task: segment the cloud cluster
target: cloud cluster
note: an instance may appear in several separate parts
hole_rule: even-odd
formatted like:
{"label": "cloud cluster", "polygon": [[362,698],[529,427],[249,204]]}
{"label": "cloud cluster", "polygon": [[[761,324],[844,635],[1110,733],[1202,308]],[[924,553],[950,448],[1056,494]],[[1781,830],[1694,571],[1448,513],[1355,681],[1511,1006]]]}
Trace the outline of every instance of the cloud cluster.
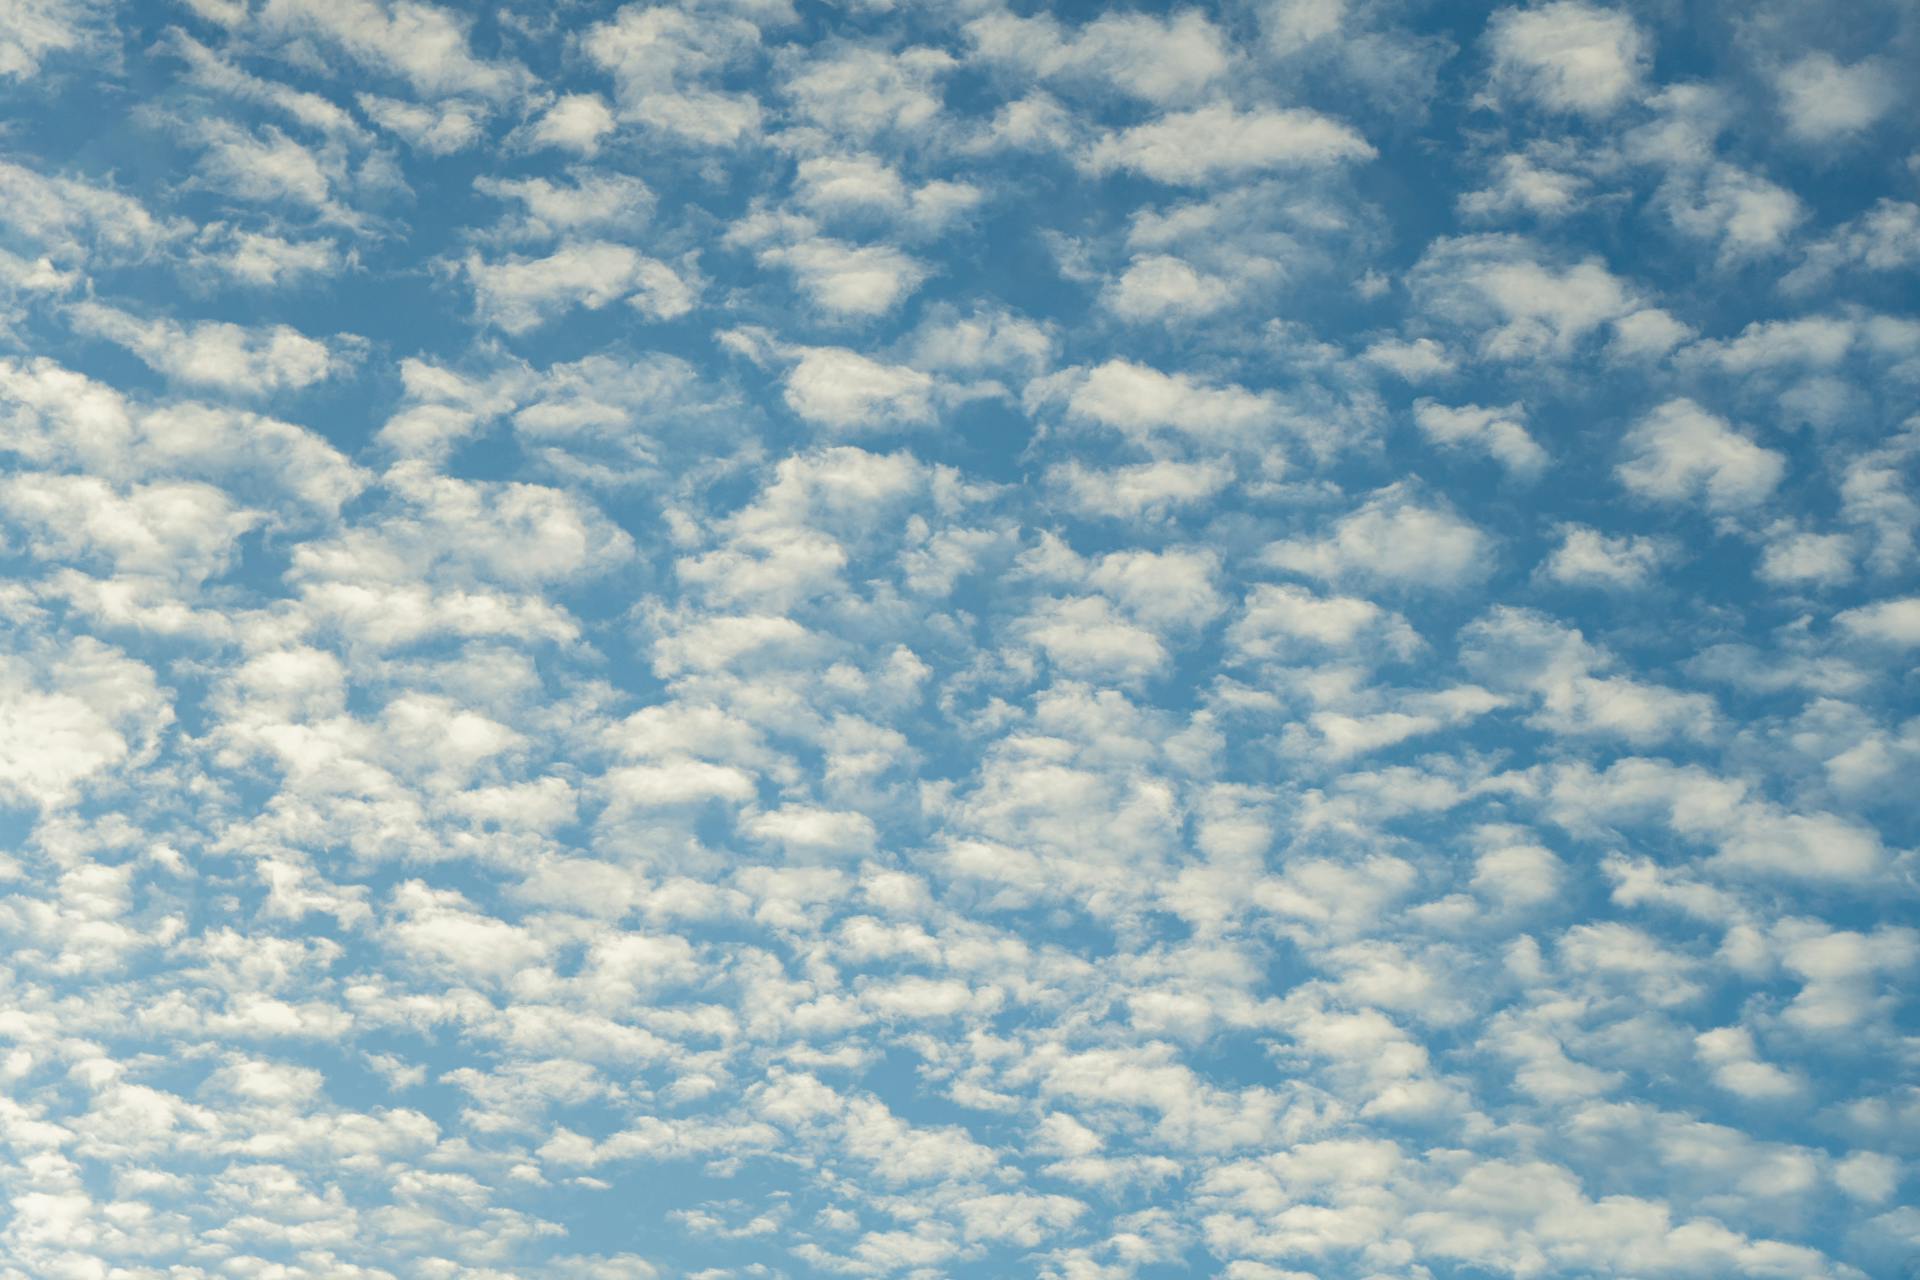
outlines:
{"label": "cloud cluster", "polygon": [[164,12],[78,0],[0,0],[0,826],[0,1280],[934,1277],[1881,1277],[1915,1258],[1915,771],[1920,768],[1920,360],[1913,5],[1532,3],[1469,8],[1304,0],[1208,7],[794,5],[782,0],[459,6],[428,0],[186,0]]}

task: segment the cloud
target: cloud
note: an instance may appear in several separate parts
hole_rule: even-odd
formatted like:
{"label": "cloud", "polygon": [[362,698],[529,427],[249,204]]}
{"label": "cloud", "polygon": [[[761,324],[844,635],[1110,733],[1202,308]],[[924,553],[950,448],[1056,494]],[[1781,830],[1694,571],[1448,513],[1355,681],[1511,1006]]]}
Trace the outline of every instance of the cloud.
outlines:
{"label": "cloud", "polygon": [[1646,585],[1651,575],[1672,558],[1672,550],[1659,539],[1637,535],[1613,536],[1585,525],[1567,524],[1560,527],[1560,543],[1538,570],[1547,579],[1567,585],[1586,585],[1615,589],[1633,589]]}
{"label": "cloud", "polygon": [[1060,489],[1066,502],[1083,514],[1122,518],[1157,518],[1177,508],[1203,503],[1232,483],[1233,471],[1222,462],[1188,463],[1166,460],[1095,471],[1072,461],[1050,471],[1049,480]]}
{"label": "cloud", "polygon": [[32,531],[30,549],[38,556],[52,560],[104,557],[117,571],[193,582],[222,573],[233,557],[235,540],[262,520],[260,514],[237,507],[222,490],[204,483],[160,481],[134,486],[122,494],[96,477],[20,472],[0,482],[0,511]]}
{"label": "cloud", "polygon": [[1060,403],[1070,418],[1110,427],[1127,436],[1144,439],[1159,431],[1171,431],[1210,441],[1227,443],[1265,435],[1281,414],[1273,400],[1237,386],[1214,387],[1180,374],[1170,374],[1117,358],[1091,369],[1073,368],[1034,381],[1024,395],[1030,408]]}
{"label": "cloud", "polygon": [[1542,166],[1525,153],[1510,153],[1499,158],[1494,168],[1494,184],[1462,196],[1459,203],[1460,212],[1471,217],[1491,219],[1520,211],[1544,218],[1564,217],[1581,207],[1589,185],[1588,180],[1580,175]]}
{"label": "cloud", "polygon": [[845,348],[812,348],[802,350],[785,378],[784,400],[788,407],[805,420],[840,431],[919,425],[933,420],[936,383],[930,375],[908,367],[883,364]]}
{"label": "cloud", "polygon": [[1194,318],[1209,315],[1231,304],[1235,290],[1226,280],[1199,272],[1181,259],[1165,255],[1136,255],[1125,271],[1108,286],[1103,294],[1106,306],[1122,318],[1139,323],[1179,318]]}
{"label": "cloud", "polygon": [[445,9],[412,0],[389,4],[381,0],[268,0],[254,18],[261,30],[293,41],[305,36],[319,39],[360,64],[402,78],[420,94],[434,96],[469,93],[491,100],[507,96],[529,79],[524,69],[509,63],[484,60],[474,56],[461,21]]}
{"label": "cloud", "polygon": [[1826,283],[1836,271],[1860,267],[1878,271],[1896,270],[1920,264],[1920,206],[1882,198],[1872,209],[1835,229],[1832,233],[1807,247],[1804,261],[1781,281],[1783,289],[1799,294]]}
{"label": "cloud", "polygon": [[822,309],[833,314],[859,317],[880,315],[890,311],[910,295],[929,274],[927,267],[899,250],[885,245],[856,246],[823,237],[762,249],[758,256],[763,264],[790,269],[801,289]]}
{"label": "cloud", "polygon": [[1362,505],[1334,521],[1326,537],[1281,540],[1270,545],[1262,556],[1269,565],[1313,577],[1336,581],[1349,579],[1445,590],[1483,578],[1491,569],[1492,538],[1446,508],[1425,504],[1404,486],[1397,485],[1375,492]]}
{"label": "cloud", "polygon": [[63,259],[83,260],[93,254],[108,259],[146,259],[191,230],[182,220],[155,216],[143,203],[108,184],[42,172],[0,159],[0,182],[9,197],[0,204],[0,222],[41,249]]}
{"label": "cloud", "polygon": [[1718,711],[1712,698],[1622,676],[1603,674],[1616,663],[1610,654],[1589,644],[1581,632],[1533,611],[1501,606],[1462,631],[1463,658],[1469,670],[1495,688],[1524,691],[1538,699],[1538,709],[1530,723],[1553,734],[1609,736],[1644,745],[1670,739],[1711,736]]}
{"label": "cloud", "polygon": [[1291,656],[1299,647],[1350,652],[1369,643],[1403,659],[1419,649],[1422,642],[1403,617],[1367,599],[1347,596],[1319,596],[1301,587],[1261,584],[1248,593],[1243,610],[1228,630],[1227,640],[1241,659],[1261,659]]}
{"label": "cloud", "polygon": [[607,241],[566,242],[546,257],[533,258],[511,255],[489,261],[477,253],[469,254],[462,265],[474,291],[477,316],[511,334],[527,332],[576,305],[592,311],[623,300],[648,317],[665,321],[685,314],[693,308],[697,293],[672,267],[624,245]]}
{"label": "cloud", "polygon": [[515,235],[537,240],[591,229],[635,231],[643,227],[653,211],[655,196],[641,180],[624,175],[579,173],[562,183],[543,178],[515,179],[477,178],[474,190],[501,200],[517,201],[525,208],[525,221],[509,230]]}
{"label": "cloud", "polygon": [[101,36],[96,26],[100,15],[96,6],[83,0],[13,0],[9,7],[5,33],[0,35],[0,78],[23,80],[33,77],[49,57],[91,47]]}
{"label": "cloud", "polygon": [[1715,867],[1737,874],[1819,881],[1870,881],[1881,875],[1886,853],[1876,831],[1828,812],[1795,812],[1751,794],[1746,783],[1717,776],[1696,766],[1678,766],[1642,757],[1628,757],[1598,773],[1587,765],[1565,766],[1553,781],[1549,804],[1555,821],[1579,829],[1600,822],[1627,824],[1658,821],[1686,840],[1713,845]]}
{"label": "cloud", "polygon": [[1272,169],[1310,168],[1371,159],[1378,153],[1357,131],[1336,119],[1305,109],[1257,110],[1243,113],[1231,107],[1215,105],[1166,115],[1153,122],[1136,126],[1097,140],[1085,156],[1085,164],[1097,174],[1122,168],[1168,184],[1195,184]]}
{"label": "cloud", "polygon": [[616,128],[613,112],[598,94],[566,94],[555,101],[533,125],[528,136],[530,143],[537,147],[552,147],[591,157],[598,149],[602,139]]}
{"label": "cloud", "polygon": [[445,155],[467,149],[483,137],[485,108],[457,100],[426,106],[369,94],[360,94],[357,100],[361,110],[383,128],[398,135],[412,147],[430,155]]}
{"label": "cloud", "polygon": [[761,39],[757,25],[743,17],[722,12],[691,12],[660,6],[627,4],[611,20],[591,27],[581,37],[581,46],[591,60],[613,77],[621,116],[692,145],[728,147],[759,132],[762,106],[753,94],[718,91],[708,85],[721,71],[754,55]]}
{"label": "cloud", "polygon": [[254,134],[223,120],[202,123],[199,130],[205,149],[198,168],[201,176],[212,188],[243,200],[300,205],[320,214],[336,213],[335,188],[343,182],[341,155],[311,149],[270,125]]}
{"label": "cloud", "polygon": [[[576,1277],[965,1273],[1112,1280],[1152,1274],[1861,1277],[1899,1270],[1909,1214],[1913,838],[1900,782],[1917,768],[1920,323],[1912,316],[1911,21],[1820,4],[1747,6],[1700,40],[1646,6],[1507,0],[1474,16],[1354,0],[1141,8],[710,0],[461,7],[438,0],[184,0],[164,17],[84,0],[0,0],[0,558],[0,1139],[10,1151],[0,1255],[19,1276]],[[645,1246],[607,1242],[604,1207]]]}
{"label": "cloud", "polygon": [[1668,502],[1688,501],[1698,497],[1710,511],[1750,509],[1768,497],[1786,474],[1784,457],[1760,446],[1735,431],[1726,421],[1685,399],[1666,402],[1635,423],[1622,438],[1628,458],[1615,469],[1618,479],[1631,491],[1643,497]]}
{"label": "cloud", "polygon": [[1024,636],[1045,653],[1049,661],[1070,675],[1131,681],[1146,677],[1166,664],[1168,652],[1154,632],[1125,620],[1110,603],[1096,596],[1047,600],[1031,613],[1022,626]]}
{"label": "cloud", "polygon": [[1531,8],[1498,10],[1488,22],[1487,37],[1492,54],[1494,84],[1515,91],[1552,110],[1601,117],[1616,111],[1637,93],[1650,61],[1650,44],[1629,13],[1570,0],[1557,0]]}
{"label": "cloud", "polygon": [[1792,136],[1809,143],[1832,142],[1869,128],[1892,108],[1897,98],[1896,81],[1883,59],[1870,58],[1848,65],[1823,52],[1813,52],[1783,66],[1774,74],[1774,84],[1780,96],[1780,108]]}
{"label": "cloud", "polygon": [[1069,33],[1049,17],[1025,18],[1003,13],[973,19],[964,29],[978,59],[1012,67],[1043,79],[1058,78],[1091,86],[1112,85],[1133,96],[1154,103],[1190,98],[1227,72],[1228,58],[1223,34],[1198,11],[1188,11],[1167,19],[1138,14],[1106,14]]}
{"label": "cloud", "polygon": [[89,637],[80,639],[65,653],[14,652],[0,657],[0,702],[6,709],[0,734],[0,791],[15,803],[49,810],[72,803],[84,785],[115,768],[153,753],[174,715],[150,668]]}
{"label": "cloud", "polygon": [[1430,338],[1420,338],[1412,341],[1385,339],[1370,344],[1362,354],[1363,359],[1389,371],[1404,381],[1413,382],[1446,377],[1457,371],[1457,363],[1442,345]]}
{"label": "cloud", "polygon": [[1671,221],[1683,234],[1720,243],[1720,261],[1726,263],[1779,250],[1807,215],[1800,199],[1788,189],[1731,165],[1715,164],[1698,174],[1672,180],[1661,192]]}
{"label": "cloud", "polygon": [[854,45],[827,56],[811,59],[786,78],[782,90],[802,118],[845,137],[866,138],[894,130],[924,129],[935,123],[943,102],[938,81],[956,65],[954,58],[939,49],[917,46],[897,52]]}
{"label": "cloud", "polygon": [[1475,342],[1484,358],[1498,360],[1564,357],[1595,332],[1640,310],[1632,284],[1610,272],[1598,258],[1591,257],[1562,266],[1522,236],[1488,235],[1438,240],[1431,244],[1410,273],[1409,287],[1422,311],[1456,327]]}
{"label": "cloud", "polygon": [[1767,543],[1755,572],[1761,580],[1780,586],[1832,585],[1850,578],[1853,572],[1852,540],[1844,535],[1782,530]]}
{"label": "cloud", "polygon": [[1416,424],[1429,439],[1449,448],[1473,448],[1491,455],[1515,476],[1529,477],[1536,475],[1548,465],[1548,456],[1525,429],[1523,408],[1516,404],[1501,409],[1474,406],[1446,407],[1429,398],[1415,402],[1414,413]]}
{"label": "cloud", "polygon": [[171,380],[246,395],[266,395],[282,390],[298,390],[343,370],[350,358],[282,323],[255,332],[231,323],[207,322],[183,325],[164,319],[145,320],[111,307],[92,302],[76,304],[69,313],[77,331],[124,346]]}
{"label": "cloud", "polygon": [[1902,647],[1910,647],[1920,643],[1920,597],[1906,597],[1879,601],[1841,612],[1834,620],[1846,631],[1867,640]]}

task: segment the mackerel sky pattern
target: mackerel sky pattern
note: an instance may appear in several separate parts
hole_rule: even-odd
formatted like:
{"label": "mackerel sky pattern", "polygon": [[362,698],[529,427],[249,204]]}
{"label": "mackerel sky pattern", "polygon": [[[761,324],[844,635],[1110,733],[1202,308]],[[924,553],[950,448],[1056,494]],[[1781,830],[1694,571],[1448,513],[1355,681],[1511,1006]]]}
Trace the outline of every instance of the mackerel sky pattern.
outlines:
{"label": "mackerel sky pattern", "polygon": [[1920,774],[1920,10],[1909,0],[1232,1],[1190,8],[991,0],[0,0],[0,1280],[721,1280],[733,1277],[1349,1280],[1873,1278],[1920,1274],[1919,778]]}

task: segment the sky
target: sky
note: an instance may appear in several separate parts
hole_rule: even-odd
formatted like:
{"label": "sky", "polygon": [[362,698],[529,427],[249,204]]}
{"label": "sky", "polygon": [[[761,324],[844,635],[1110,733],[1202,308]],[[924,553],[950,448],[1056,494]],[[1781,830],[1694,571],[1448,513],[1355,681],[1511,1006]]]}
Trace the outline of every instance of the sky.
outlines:
{"label": "sky", "polygon": [[1194,8],[972,0],[492,0],[0,0],[0,1280],[722,1280],[734,1277],[1381,1280],[1920,1276],[1920,675],[1920,8],[1909,0],[1230,1]]}

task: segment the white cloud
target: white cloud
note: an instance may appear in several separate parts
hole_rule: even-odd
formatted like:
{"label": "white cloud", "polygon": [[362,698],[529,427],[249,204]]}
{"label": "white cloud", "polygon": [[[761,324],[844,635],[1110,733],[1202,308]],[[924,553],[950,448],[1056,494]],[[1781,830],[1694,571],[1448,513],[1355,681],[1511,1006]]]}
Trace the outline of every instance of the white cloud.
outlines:
{"label": "white cloud", "polygon": [[343,260],[337,244],[330,239],[292,240],[270,233],[245,231],[214,224],[204,227],[188,263],[197,271],[215,271],[238,282],[259,288],[292,287],[338,271]]}
{"label": "white cloud", "polygon": [[784,91],[801,117],[843,136],[865,138],[893,130],[926,129],[934,124],[942,108],[939,80],[957,64],[951,56],[934,48],[914,47],[893,54],[878,48],[853,45],[833,55],[811,59],[785,81]]}
{"label": "white cloud", "polygon": [[1364,504],[1335,521],[1325,537],[1282,540],[1269,545],[1263,557],[1270,565],[1315,577],[1335,581],[1354,578],[1411,587],[1449,590],[1484,577],[1492,568],[1493,540],[1471,523],[1443,507],[1424,503],[1404,486],[1396,485],[1373,493]]}
{"label": "white cloud", "polygon": [[1549,580],[1569,585],[1588,585],[1616,589],[1633,589],[1645,585],[1652,574],[1671,558],[1671,550],[1660,540],[1632,534],[1613,536],[1587,526],[1568,524],[1560,527],[1561,541],[1539,570]]}
{"label": "white cloud", "polygon": [[1789,1098],[1801,1092],[1803,1084],[1788,1073],[1757,1058],[1753,1036],[1744,1027],[1721,1027],[1695,1036],[1696,1053],[1718,1086],[1746,1098],[1763,1101]]}
{"label": "white cloud", "polygon": [[759,133],[761,105],[752,94],[717,91],[709,83],[727,68],[745,60],[759,49],[759,27],[744,17],[723,12],[684,10],[655,5],[627,4],[611,20],[586,30],[580,43],[589,58],[613,77],[622,118],[634,120],[646,127],[701,146],[728,146]]}
{"label": "white cloud", "polygon": [[1048,472],[1048,481],[1057,487],[1070,507],[1084,514],[1123,518],[1158,518],[1175,509],[1205,502],[1233,482],[1233,471],[1222,461],[1187,463],[1165,460],[1097,471],[1072,461]]}
{"label": "white cloud", "polygon": [[1634,97],[1646,72],[1650,53],[1647,40],[1629,13],[1570,0],[1556,0],[1530,8],[1501,9],[1489,20],[1487,37],[1492,51],[1494,81],[1549,108],[1594,116],[1609,115]]}
{"label": "white cloud", "polygon": [[241,199],[264,202],[285,202],[337,217],[335,186],[344,182],[343,157],[336,153],[311,149],[269,125],[254,135],[220,119],[200,125],[205,151],[198,167],[200,175],[211,187]]}
{"label": "white cloud", "polygon": [[777,844],[791,851],[826,853],[853,856],[871,850],[877,838],[876,828],[870,819],[858,812],[832,811],[805,806],[791,805],[752,817],[742,825],[753,838]]}
{"label": "white cloud", "polygon": [[1698,173],[1674,177],[1662,188],[1661,199],[1675,227],[1688,236],[1719,243],[1722,263],[1778,251],[1806,216],[1804,205],[1791,191],[1763,178],[1728,164],[1715,164]]}
{"label": "white cloud", "polygon": [[1540,166],[1528,154],[1511,153],[1501,157],[1496,164],[1493,185],[1468,193],[1459,199],[1461,213],[1477,218],[1495,218],[1521,210],[1545,218],[1563,217],[1581,207],[1590,183],[1579,174]]}
{"label": "white cloud", "polygon": [[1228,57],[1224,35],[1199,11],[1189,10],[1167,19],[1132,13],[1108,13],[1070,32],[1050,17],[1023,18],[1004,12],[970,20],[964,29],[977,57],[995,64],[1010,65],[1041,79],[1060,78],[1092,87],[1112,85],[1133,96],[1153,103],[1191,98],[1228,71]]}
{"label": "white cloud", "polygon": [[752,249],[760,265],[790,270],[802,291],[822,310],[841,317],[875,317],[891,311],[913,293],[932,272],[928,266],[890,244],[857,245],[819,233],[818,225],[808,218],[771,213],[760,210],[736,222],[726,234],[726,243]]}
{"label": "white cloud", "polygon": [[[433,0],[186,0],[157,25],[104,4],[1,0],[0,63],[27,14],[72,18],[79,43],[26,51],[0,168],[0,858],[0,1140],[10,1158],[0,1257],[23,1277],[203,1270],[289,1279],[972,1271],[1089,1280],[1185,1270],[1248,1280],[1355,1274],[1852,1276],[1902,1256],[1910,982],[1920,961],[1899,781],[1920,766],[1920,722],[1901,695],[1920,642],[1913,265],[1899,23],[1845,44],[1820,6],[1745,12],[1729,39],[1684,42],[1643,6],[1504,0],[1463,23],[1368,0],[1138,10],[728,0],[466,7]],[[618,1200],[655,1250],[594,1245],[570,1209]],[[127,108],[72,147],[89,95]],[[664,1210],[634,1188],[684,1172],[687,1196]],[[1784,83],[1806,72],[1828,97],[1791,107]]]}
{"label": "white cloud", "polygon": [[1876,642],[1903,647],[1920,646],[1920,597],[1907,597],[1879,601],[1843,611],[1835,617],[1836,623],[1851,634]]}
{"label": "white cloud", "polygon": [[603,138],[617,127],[612,112],[600,95],[575,93],[560,96],[532,126],[527,138],[533,146],[558,148],[589,157],[596,153]]}
{"label": "white cloud", "polygon": [[1040,371],[1050,363],[1056,343],[1048,328],[1014,312],[982,308],[964,316],[948,308],[932,307],[916,333],[913,344],[913,362],[920,367],[939,370],[1006,370],[1028,374]]}
{"label": "white cloud", "polygon": [[51,176],[0,158],[0,188],[7,196],[0,204],[0,222],[57,259],[84,259],[91,254],[110,259],[137,260],[148,258],[171,241],[188,233],[192,227],[183,220],[157,217],[142,202],[112,187],[75,177]]}
{"label": "white cloud", "polygon": [[97,477],[21,472],[0,480],[0,511],[33,530],[31,549],[46,559],[105,557],[117,571],[194,582],[222,572],[231,560],[236,540],[263,517],[235,506],[223,490],[204,483],[159,481],[133,486],[123,494]]}
{"label": "white cloud", "polygon": [[641,180],[627,175],[577,172],[567,182],[557,183],[545,178],[513,179],[477,178],[474,189],[497,199],[517,201],[525,208],[525,220],[508,228],[509,234],[531,238],[544,238],[591,229],[639,230],[652,214],[656,198]]}
{"label": "white cloud", "polygon": [[1022,633],[1046,654],[1050,662],[1069,675],[1133,681],[1151,674],[1167,663],[1168,651],[1154,632],[1126,621],[1106,600],[1098,597],[1078,597],[1046,601],[1035,608],[1022,625]]}
{"label": "white cloud", "polygon": [[1102,291],[1106,307],[1124,319],[1140,324],[1171,319],[1204,317],[1232,304],[1236,291],[1226,280],[1199,272],[1180,258],[1159,254],[1135,256],[1125,271]]}
{"label": "white cloud", "polygon": [[799,286],[824,310],[837,315],[860,317],[878,316],[892,310],[914,292],[930,273],[929,267],[890,245],[852,245],[826,237],[814,237],[795,243],[764,248],[756,255],[764,265],[785,267],[793,273]]}
{"label": "white cloud", "polygon": [[1526,431],[1524,409],[1517,404],[1498,409],[1472,405],[1448,407],[1430,399],[1415,402],[1414,418],[1422,433],[1435,442],[1451,448],[1470,447],[1494,457],[1512,474],[1524,477],[1537,475],[1548,463],[1547,454]]}
{"label": "white cloud", "polygon": [[511,333],[527,332],[575,305],[595,311],[622,299],[652,319],[673,319],[693,309],[697,292],[671,267],[622,244],[606,241],[567,242],[542,259],[511,255],[490,261],[477,253],[469,254],[462,265],[475,293],[478,318]]}
{"label": "white cloud", "polygon": [[361,110],[382,128],[401,137],[410,146],[428,155],[446,155],[472,147],[484,134],[485,109],[480,104],[453,100],[436,103],[430,106],[363,93],[356,98]]}
{"label": "white cloud", "polygon": [[1779,68],[1773,77],[1790,135],[1811,143],[1832,142],[1867,129],[1891,110],[1898,98],[1897,78],[1883,59],[1870,58],[1848,65],[1823,52],[1813,52]]}
{"label": "white cloud", "polygon": [[0,20],[0,78],[24,80],[34,76],[48,57],[90,47],[99,39],[97,6],[84,0],[8,0]]}
{"label": "white cloud", "polygon": [[50,809],[72,803],[84,784],[122,766],[136,766],[151,757],[174,713],[148,667],[89,637],[80,637],[63,654],[17,653],[0,656],[0,761],[0,788],[14,803]]}
{"label": "white cloud", "polygon": [[1478,677],[1498,689],[1525,691],[1538,699],[1538,709],[1529,723],[1554,734],[1610,736],[1643,745],[1678,738],[1708,737],[1713,732],[1719,712],[1710,697],[1607,672],[1618,664],[1610,654],[1588,643],[1582,633],[1534,611],[1500,606],[1462,631],[1463,660]]}
{"label": "white cloud", "polygon": [[232,323],[204,321],[185,326],[164,318],[146,320],[103,304],[88,302],[74,305],[68,312],[77,330],[124,346],[173,381],[241,394],[268,395],[281,390],[298,390],[338,372],[348,363],[324,342],[307,337],[284,323],[253,331]]}
{"label": "white cloud", "polygon": [[1474,834],[1480,849],[1475,861],[1472,885],[1477,892],[1495,899],[1509,907],[1535,906],[1552,900],[1565,884],[1566,866],[1552,851],[1525,838],[1526,833],[1518,829],[1497,825],[1482,828]]}
{"label": "white cloud", "polygon": [[1355,129],[1335,119],[1306,109],[1274,109],[1240,112],[1229,106],[1210,106],[1168,114],[1151,123],[1134,126],[1096,141],[1085,156],[1085,164],[1096,173],[1123,168],[1166,183],[1195,184],[1272,169],[1310,168],[1371,159],[1378,153]]}
{"label": "white cloud", "polygon": [[1839,270],[1859,266],[1875,271],[1898,270],[1920,264],[1920,205],[1883,198],[1871,210],[1841,225],[1827,236],[1808,247],[1803,263],[1781,280],[1783,289],[1802,294],[1827,282]]}
{"label": "white cloud", "polygon": [[1613,321],[1614,336],[1607,349],[1608,355],[1618,360],[1635,361],[1661,359],[1694,336],[1694,331],[1661,308],[1641,308]]}
{"label": "white cloud", "polygon": [[1688,501],[1698,496],[1711,511],[1750,509],[1768,497],[1785,475],[1785,459],[1733,430],[1729,424],[1688,399],[1664,403],[1634,424],[1622,439],[1628,457],[1615,471],[1624,486],[1641,496],[1669,502]]}
{"label": "white cloud", "polygon": [[1718,776],[1697,766],[1681,766],[1639,756],[1618,760],[1601,773],[1584,764],[1556,768],[1548,800],[1553,820],[1576,830],[1592,830],[1596,823],[1628,824],[1659,820],[1684,839],[1714,846],[1713,868],[1737,874],[1832,882],[1871,882],[1882,873],[1887,855],[1876,830],[1828,812],[1795,812],[1753,795],[1747,782]]}
{"label": "white cloud", "polygon": [[1779,586],[1833,585],[1850,578],[1853,572],[1852,540],[1841,534],[1819,534],[1788,529],[1777,530],[1769,538],[1755,572],[1761,580]]}
{"label": "white cloud", "polygon": [[1628,282],[1611,273],[1597,257],[1562,266],[1553,262],[1534,243],[1517,236],[1491,235],[1438,240],[1428,247],[1409,275],[1409,286],[1422,310],[1476,338],[1483,357],[1509,360],[1565,356],[1603,326],[1639,311],[1636,292]]}
{"label": "white cloud", "polygon": [[1263,437],[1280,418],[1279,407],[1269,398],[1236,386],[1214,387],[1180,374],[1170,374],[1117,358],[1091,369],[1073,368],[1033,381],[1024,394],[1030,410],[1060,402],[1070,418],[1111,427],[1123,434],[1144,440],[1159,431],[1171,431],[1202,440],[1228,444]]}
{"label": "white cloud", "polygon": [[1834,1173],[1835,1181],[1845,1193],[1855,1199],[1869,1203],[1882,1203],[1891,1198],[1901,1181],[1903,1170],[1899,1160],[1878,1152],[1868,1151],[1855,1151],[1839,1162]]}
{"label": "white cloud", "polygon": [[1419,649],[1421,640],[1401,616],[1369,600],[1348,596],[1320,596],[1297,586],[1261,584],[1248,593],[1243,612],[1228,629],[1227,642],[1242,659],[1287,658],[1302,649],[1350,652],[1370,645],[1401,658]]}
{"label": "white cloud", "polygon": [[1443,345],[1430,338],[1409,340],[1383,339],[1370,344],[1361,355],[1362,359],[1387,370],[1406,382],[1418,382],[1446,377],[1457,371],[1457,363]]}
{"label": "white cloud", "polygon": [[530,79],[524,69],[509,63],[485,61],[474,56],[461,20],[445,9],[411,0],[388,4],[383,0],[267,0],[254,19],[262,30],[293,40],[318,37],[365,66],[399,76],[421,94],[439,96],[468,93],[491,99],[504,98]]}
{"label": "white cloud", "polygon": [[936,384],[932,376],[908,367],[884,364],[844,348],[804,348],[785,377],[784,402],[803,419],[839,431],[921,425],[933,421]]}

